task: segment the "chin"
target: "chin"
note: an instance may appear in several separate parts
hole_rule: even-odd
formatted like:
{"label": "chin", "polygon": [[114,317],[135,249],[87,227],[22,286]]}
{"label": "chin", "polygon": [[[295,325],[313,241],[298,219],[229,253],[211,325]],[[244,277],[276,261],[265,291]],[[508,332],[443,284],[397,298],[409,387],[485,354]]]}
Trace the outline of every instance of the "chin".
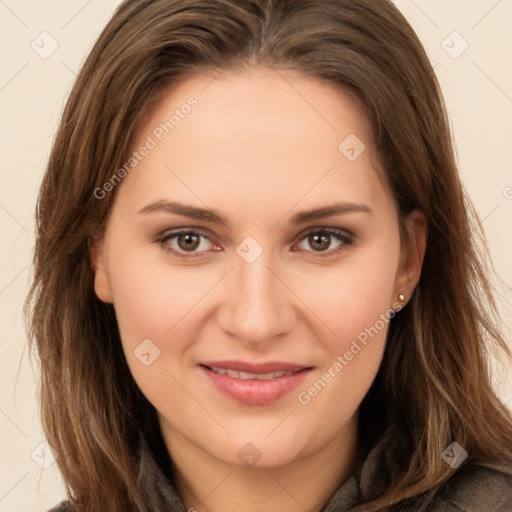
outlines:
{"label": "chin", "polygon": [[227,464],[238,467],[266,469],[275,468],[289,465],[307,456],[309,452],[314,453],[320,449],[312,439],[308,444],[306,439],[300,439],[308,436],[300,435],[296,432],[283,431],[277,434],[278,427],[275,432],[267,433],[250,434],[247,432],[254,432],[254,428],[246,429],[246,434],[242,436],[237,436],[227,442],[210,445],[208,450],[213,457]]}

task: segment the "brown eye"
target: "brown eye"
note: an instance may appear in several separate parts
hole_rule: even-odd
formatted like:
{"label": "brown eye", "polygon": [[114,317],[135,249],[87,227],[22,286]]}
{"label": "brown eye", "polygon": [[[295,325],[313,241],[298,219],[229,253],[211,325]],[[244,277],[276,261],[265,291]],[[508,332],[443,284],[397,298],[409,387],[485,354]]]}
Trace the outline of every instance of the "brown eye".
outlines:
{"label": "brown eye", "polygon": [[304,251],[312,253],[316,253],[320,256],[326,256],[333,255],[346,248],[354,243],[354,236],[342,230],[331,228],[325,228],[321,229],[317,229],[308,233],[300,239],[299,248]]}
{"label": "brown eye", "polygon": [[201,256],[205,253],[214,250],[219,250],[219,248],[214,245],[207,235],[195,230],[183,230],[171,232],[167,232],[156,237],[154,241],[160,245],[167,251],[181,257]]}
{"label": "brown eye", "polygon": [[195,234],[191,233],[184,233],[186,234],[181,234],[177,236],[177,241],[178,245],[182,250],[187,251],[193,251],[199,247],[200,243],[200,235]]}
{"label": "brown eye", "polygon": [[316,251],[323,251],[329,248],[331,241],[332,236],[328,234],[313,234],[308,236],[308,242],[311,248],[312,248]]}

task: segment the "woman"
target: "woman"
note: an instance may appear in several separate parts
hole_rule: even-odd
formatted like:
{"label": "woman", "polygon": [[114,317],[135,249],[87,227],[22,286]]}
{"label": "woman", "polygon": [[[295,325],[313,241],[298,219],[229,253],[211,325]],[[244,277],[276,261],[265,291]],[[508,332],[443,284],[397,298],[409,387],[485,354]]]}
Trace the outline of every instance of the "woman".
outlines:
{"label": "woman", "polygon": [[85,62],[67,104],[42,185],[38,204],[34,283],[29,300],[31,338],[41,360],[43,424],[68,489],[69,500],[56,510],[225,511],[510,511],[512,507],[512,416],[492,391],[486,356],[490,344],[511,355],[498,327],[491,290],[473,238],[472,212],[457,175],[446,114],[434,72],[413,30],[389,0],[215,0],[128,0],[120,6]]}

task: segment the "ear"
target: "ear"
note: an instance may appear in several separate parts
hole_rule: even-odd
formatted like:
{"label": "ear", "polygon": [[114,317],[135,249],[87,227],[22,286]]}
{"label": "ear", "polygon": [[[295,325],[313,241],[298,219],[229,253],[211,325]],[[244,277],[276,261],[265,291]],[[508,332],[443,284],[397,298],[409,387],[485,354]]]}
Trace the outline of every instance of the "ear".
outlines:
{"label": "ear", "polygon": [[395,291],[394,298],[403,293],[406,302],[410,298],[416,286],[419,281],[426,248],[427,234],[427,224],[425,215],[418,210],[414,210],[405,220],[405,234],[406,238],[403,242],[401,253],[401,259],[395,280]]}
{"label": "ear", "polygon": [[106,254],[103,237],[95,238],[92,243],[90,249],[90,257],[91,263],[94,273],[94,288],[96,296],[102,301],[106,303],[112,303],[112,296],[110,284],[106,268]]}

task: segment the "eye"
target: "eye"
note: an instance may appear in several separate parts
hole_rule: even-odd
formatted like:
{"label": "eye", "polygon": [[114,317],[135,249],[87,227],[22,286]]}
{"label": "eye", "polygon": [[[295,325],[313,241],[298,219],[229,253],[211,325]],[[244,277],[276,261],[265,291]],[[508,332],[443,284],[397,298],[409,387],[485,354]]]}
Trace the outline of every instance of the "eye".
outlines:
{"label": "eye", "polygon": [[[196,229],[180,229],[169,232],[169,231],[155,237],[154,241],[160,245],[165,250],[182,258],[187,258],[198,257],[209,251],[218,251],[222,249],[211,241],[208,235]],[[333,228],[316,228],[299,237],[298,250],[303,250],[307,252],[314,253],[320,257],[330,256],[344,250],[354,242],[354,237],[345,231]]]}
{"label": "eye", "polygon": [[342,230],[331,228],[320,228],[309,232],[300,239],[299,248],[308,252],[319,253],[318,255],[323,257],[337,253],[354,243],[354,237],[350,234]]}
{"label": "eye", "polygon": [[155,242],[159,243],[164,249],[177,255],[184,258],[199,256],[204,252],[211,250],[220,250],[203,232],[187,229],[182,229],[171,232],[167,232],[155,238]]}

